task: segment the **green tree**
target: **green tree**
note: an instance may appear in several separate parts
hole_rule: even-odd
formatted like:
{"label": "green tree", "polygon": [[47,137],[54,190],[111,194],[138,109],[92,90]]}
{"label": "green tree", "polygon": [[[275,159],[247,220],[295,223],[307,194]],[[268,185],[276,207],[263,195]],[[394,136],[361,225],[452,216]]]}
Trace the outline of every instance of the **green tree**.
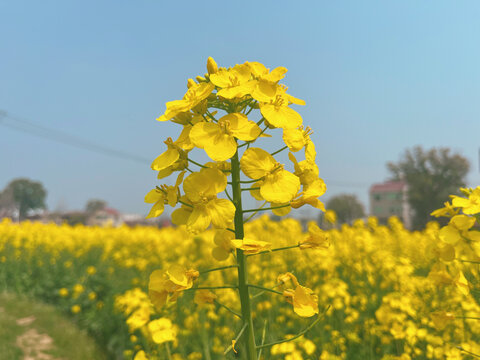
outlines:
{"label": "green tree", "polygon": [[99,210],[100,210],[104,209],[107,205],[107,204],[104,200],[96,199],[92,199],[87,202],[85,210],[88,214],[92,214]]}
{"label": "green tree", "polygon": [[450,194],[458,194],[458,187],[465,187],[466,183],[465,178],[469,170],[470,165],[468,159],[457,153],[451,153],[450,148],[433,148],[429,150],[424,150],[421,146],[417,146],[411,149],[407,149],[399,161],[395,163],[391,162],[387,163],[387,168],[391,172],[392,180],[402,180],[406,182],[408,186],[408,199],[410,207],[412,210],[412,225],[413,229],[421,229],[425,226],[427,222],[434,219],[429,214],[434,210],[441,207]]}
{"label": "green tree", "polygon": [[16,207],[19,212],[19,219],[22,220],[26,217],[27,213],[32,210],[46,209],[45,200],[47,193],[42,184],[25,178],[18,178],[20,179],[15,179],[10,182],[3,191],[2,194],[8,194],[12,197]]}
{"label": "green tree", "polygon": [[327,209],[335,211],[337,215],[337,223],[350,223],[354,220],[365,216],[364,206],[360,202],[355,195],[351,194],[341,194],[333,197],[327,202],[326,207]]}

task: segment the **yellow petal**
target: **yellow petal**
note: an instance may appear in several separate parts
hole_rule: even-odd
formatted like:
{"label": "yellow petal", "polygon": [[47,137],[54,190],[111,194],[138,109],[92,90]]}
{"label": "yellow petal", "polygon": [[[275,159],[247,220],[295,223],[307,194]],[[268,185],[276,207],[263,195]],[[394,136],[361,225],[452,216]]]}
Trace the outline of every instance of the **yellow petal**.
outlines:
{"label": "yellow petal", "polygon": [[190,138],[194,145],[202,149],[210,143],[212,143],[216,136],[223,133],[222,129],[218,124],[206,122],[201,122],[194,125],[189,134]]}
{"label": "yellow petal", "polygon": [[203,168],[200,172],[196,172],[189,175],[183,182],[183,188],[186,195],[192,202],[199,202],[204,196],[209,197],[213,196],[225,190],[227,183],[227,178],[220,170],[212,168]]}
{"label": "yellow petal", "polygon": [[[272,209],[272,213],[278,216],[284,216],[291,212],[291,207],[289,206],[285,206],[285,207],[274,209]],[[288,202],[287,204],[271,203],[271,207],[281,206],[284,205],[288,205]]]}
{"label": "yellow petal", "polygon": [[296,152],[300,150],[305,146],[306,142],[304,135],[302,130],[298,129],[284,129],[283,132],[283,140],[292,152]]}
{"label": "yellow petal", "polygon": [[182,225],[186,225],[189,218],[191,214],[193,209],[185,207],[182,207],[172,212],[171,217],[172,223],[178,226]]}
{"label": "yellow petal", "polygon": [[260,109],[262,114],[268,122],[275,127],[279,128],[290,129],[299,127],[302,123],[302,119],[300,115],[294,110],[287,106],[277,106],[273,104],[264,104],[260,103]]}
{"label": "yellow petal", "polygon": [[148,218],[152,218],[160,216],[163,213],[164,209],[164,203],[163,199],[154,204],[146,217],[148,220]]}
{"label": "yellow petal", "polygon": [[261,195],[266,201],[278,203],[287,203],[291,201],[297,194],[300,188],[300,181],[298,177],[291,173],[285,170],[281,169],[272,174],[268,175],[261,186],[260,191]]}
{"label": "yellow petal", "polygon": [[276,96],[277,90],[277,84],[264,80],[259,80],[256,85],[255,89],[252,92],[252,97],[259,102],[267,103],[271,101],[274,101]]}
{"label": "yellow petal", "polygon": [[440,229],[438,234],[441,240],[449,244],[454,245],[458,242],[461,238],[460,234],[458,230],[452,226],[447,225]]}
{"label": "yellow petal", "polygon": [[256,84],[256,80],[253,80],[249,82],[241,85],[230,87],[222,89],[217,92],[217,95],[226,99],[241,98],[252,93],[255,88]]}
{"label": "yellow petal", "polygon": [[233,221],[235,213],[235,206],[230,200],[226,199],[213,199],[207,203],[206,207],[209,215],[214,226],[220,228],[227,228]]}
{"label": "yellow petal", "polygon": [[181,99],[183,100],[177,100],[171,101],[166,103],[166,109],[165,113],[155,120],[160,121],[167,121],[178,115],[178,114],[182,112],[189,111],[191,107],[191,103],[192,102]]}
{"label": "yellow petal", "polygon": [[211,218],[207,211],[206,206],[202,205],[197,205],[199,206],[195,206],[187,221],[187,230],[193,234],[197,234],[207,229],[211,222]]}
{"label": "yellow petal", "polygon": [[144,201],[147,203],[155,203],[161,199],[162,199],[165,197],[164,193],[159,190],[155,189],[151,189],[146,195]]}
{"label": "yellow petal", "polygon": [[267,174],[274,169],[277,163],[273,156],[264,150],[259,148],[248,148],[244,153],[240,161],[241,168],[245,175],[252,179],[258,179],[263,177]]}
{"label": "yellow petal", "polygon": [[233,136],[241,140],[246,141],[250,141],[255,139],[261,134],[261,130],[255,122],[248,120],[247,116],[243,114],[239,113],[233,113],[226,115],[219,119],[219,124],[228,124],[229,130]]}
{"label": "yellow petal", "polygon": [[225,161],[229,159],[234,156],[237,149],[237,144],[233,136],[224,133],[220,133],[210,142],[204,147],[205,151],[210,158],[215,161]]}
{"label": "yellow petal", "polygon": [[274,69],[267,75],[263,76],[263,80],[264,79],[270,82],[277,82],[283,78],[285,78],[284,77],[288,70],[284,67],[278,67]]}
{"label": "yellow petal", "polygon": [[457,215],[453,217],[452,217],[449,224],[453,225],[456,228],[460,230],[467,230],[471,228],[474,224],[476,220],[474,217],[472,217],[465,215]]}
{"label": "yellow petal", "polygon": [[165,152],[160,155],[152,162],[151,167],[154,170],[159,171],[164,169],[176,162],[180,156],[178,150],[172,147],[169,147]]}

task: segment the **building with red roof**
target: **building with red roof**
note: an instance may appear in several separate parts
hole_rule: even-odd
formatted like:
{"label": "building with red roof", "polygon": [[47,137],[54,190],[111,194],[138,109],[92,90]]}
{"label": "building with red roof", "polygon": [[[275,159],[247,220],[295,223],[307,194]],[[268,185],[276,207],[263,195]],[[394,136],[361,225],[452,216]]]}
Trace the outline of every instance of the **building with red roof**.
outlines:
{"label": "building with red roof", "polygon": [[401,219],[406,228],[410,228],[411,224],[411,213],[408,201],[408,186],[406,182],[402,181],[388,181],[383,183],[373,184],[370,188],[369,194],[370,202],[370,213],[378,218],[381,223],[386,223],[389,217],[395,216]]}

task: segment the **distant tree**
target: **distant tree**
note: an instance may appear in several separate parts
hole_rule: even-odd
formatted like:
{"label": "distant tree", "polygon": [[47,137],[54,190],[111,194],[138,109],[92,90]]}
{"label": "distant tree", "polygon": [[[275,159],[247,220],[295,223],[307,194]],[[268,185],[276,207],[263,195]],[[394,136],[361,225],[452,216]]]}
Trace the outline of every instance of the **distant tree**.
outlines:
{"label": "distant tree", "polygon": [[5,189],[4,191],[0,192],[0,218],[5,216],[9,217],[13,217],[16,210],[17,209],[15,201],[13,195],[13,191],[10,187],[10,189]]}
{"label": "distant tree", "polygon": [[30,179],[20,178],[11,181],[2,192],[2,197],[13,198],[13,201],[19,213],[19,219],[22,220],[26,217],[27,213],[32,210],[45,209],[46,207],[45,203],[46,191],[40,182],[31,181]]}
{"label": "distant tree", "polygon": [[106,208],[107,204],[104,200],[96,199],[92,199],[87,202],[85,210],[88,214],[92,214],[98,211],[99,210],[104,210],[102,209]]}
{"label": "distant tree", "polygon": [[326,209],[335,211],[337,218],[337,223],[351,223],[353,220],[364,217],[365,215],[364,207],[354,194],[341,194],[333,197],[326,203]]}
{"label": "distant tree", "polygon": [[449,148],[433,148],[427,151],[419,146],[417,146],[412,149],[407,149],[399,162],[394,163],[390,162],[386,165],[392,176],[392,180],[402,180],[406,182],[408,186],[408,198],[409,204],[413,212],[412,225],[413,229],[421,229],[425,226],[427,222],[434,219],[429,215],[433,210],[442,207],[443,203],[448,200],[450,194],[457,194],[459,187],[464,187],[466,183],[465,178],[469,170],[470,165],[467,159],[458,153],[451,153]]}

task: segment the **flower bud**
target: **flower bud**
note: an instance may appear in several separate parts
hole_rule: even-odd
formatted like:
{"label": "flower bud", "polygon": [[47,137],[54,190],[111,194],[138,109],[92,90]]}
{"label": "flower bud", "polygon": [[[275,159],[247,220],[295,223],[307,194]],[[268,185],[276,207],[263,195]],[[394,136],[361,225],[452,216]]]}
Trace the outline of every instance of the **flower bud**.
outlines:
{"label": "flower bud", "polygon": [[187,88],[191,88],[192,86],[196,84],[194,80],[190,78],[189,78],[187,82]]}
{"label": "flower bud", "polygon": [[209,57],[207,60],[207,70],[209,74],[213,74],[217,72],[218,71],[218,67],[216,63],[212,57]]}

